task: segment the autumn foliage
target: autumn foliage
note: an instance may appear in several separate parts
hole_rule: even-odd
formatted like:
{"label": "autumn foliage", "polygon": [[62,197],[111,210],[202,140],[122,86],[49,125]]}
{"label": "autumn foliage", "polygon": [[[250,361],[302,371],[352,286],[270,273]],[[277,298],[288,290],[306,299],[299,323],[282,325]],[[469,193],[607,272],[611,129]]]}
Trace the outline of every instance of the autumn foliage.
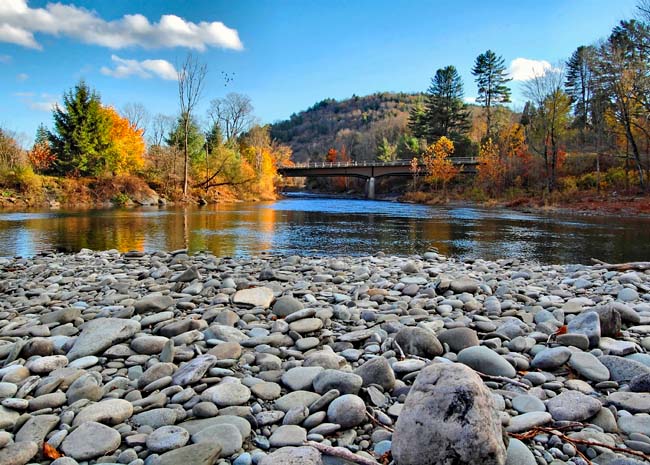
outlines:
{"label": "autumn foliage", "polygon": [[28,153],[28,158],[31,165],[36,172],[47,172],[53,165],[56,158],[49,146],[46,142],[37,142]]}
{"label": "autumn foliage", "polygon": [[109,121],[109,137],[110,143],[107,156],[109,160],[109,167],[114,174],[121,175],[127,174],[139,171],[144,167],[144,162],[145,146],[142,129],[137,129],[125,118],[119,115],[115,109],[111,107],[103,107],[102,110]]}
{"label": "autumn foliage", "polygon": [[445,192],[447,184],[456,177],[459,171],[454,165],[450,158],[454,151],[454,145],[451,140],[443,136],[428,148],[424,156],[424,163],[428,172],[427,181],[436,185],[440,185]]}

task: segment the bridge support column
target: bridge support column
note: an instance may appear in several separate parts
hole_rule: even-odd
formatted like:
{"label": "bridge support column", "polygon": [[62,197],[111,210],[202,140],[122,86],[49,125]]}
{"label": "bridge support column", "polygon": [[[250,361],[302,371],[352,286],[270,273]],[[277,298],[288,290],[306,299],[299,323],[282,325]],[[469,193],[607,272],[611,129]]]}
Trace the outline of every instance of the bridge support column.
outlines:
{"label": "bridge support column", "polygon": [[366,184],[366,195],[367,199],[375,199],[375,177],[371,177],[367,179]]}

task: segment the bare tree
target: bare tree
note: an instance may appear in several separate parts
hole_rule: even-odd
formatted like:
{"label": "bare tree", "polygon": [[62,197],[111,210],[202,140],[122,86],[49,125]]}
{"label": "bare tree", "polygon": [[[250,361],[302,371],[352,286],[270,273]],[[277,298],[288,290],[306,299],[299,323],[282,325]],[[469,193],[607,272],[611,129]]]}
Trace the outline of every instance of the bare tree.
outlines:
{"label": "bare tree", "polygon": [[179,67],[177,72],[178,80],[178,91],[180,104],[181,114],[184,126],[184,161],[183,184],[183,195],[187,195],[188,185],[188,166],[189,162],[188,147],[188,139],[189,127],[191,122],[192,114],[200,100],[204,85],[205,77],[207,73],[207,65],[200,63],[196,57],[189,53],[184,61]]}
{"label": "bare tree", "polygon": [[228,93],[225,98],[211,100],[208,112],[209,117],[222,128],[227,141],[233,140],[253,125],[255,121],[253,114],[253,108],[250,97],[242,94],[234,93]]}
{"label": "bare tree", "polygon": [[147,127],[150,121],[150,115],[144,104],[136,102],[131,102],[124,105],[121,112],[124,117],[128,120],[135,129],[141,129],[143,132],[143,136],[145,135]]}
{"label": "bare tree", "polygon": [[162,146],[166,136],[170,131],[174,122],[174,118],[170,116],[158,113],[151,120],[149,138],[149,144],[152,146]]}
{"label": "bare tree", "polygon": [[557,174],[557,168],[561,139],[567,130],[570,106],[570,100],[567,94],[563,92],[564,74],[564,69],[560,67],[555,69],[547,70],[524,83],[524,95],[534,104],[534,109],[530,124],[532,129],[529,133],[528,141],[531,148],[543,157],[546,170],[547,186],[549,191],[554,191]]}

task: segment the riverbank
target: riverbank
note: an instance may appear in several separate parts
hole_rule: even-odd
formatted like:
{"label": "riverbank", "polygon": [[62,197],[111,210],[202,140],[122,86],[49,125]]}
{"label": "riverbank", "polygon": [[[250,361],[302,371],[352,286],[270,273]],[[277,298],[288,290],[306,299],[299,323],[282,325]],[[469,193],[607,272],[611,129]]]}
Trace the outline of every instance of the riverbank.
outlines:
{"label": "riverbank", "polygon": [[[0,259],[0,397],[4,398],[0,412],[0,463],[21,465],[31,461],[60,464],[111,462],[158,465],[211,465],[221,456],[223,464],[321,464],[327,454],[349,453],[357,463],[389,463],[391,450],[398,463],[435,463],[451,450],[468,463],[483,463],[489,451],[491,463],[550,464],[622,463],[650,458],[650,273],[638,271],[619,272],[581,265],[540,265],[512,260],[462,262],[429,252],[421,257],[374,256],[329,258],[267,255],[246,259],[218,258],[207,254],[94,252],[84,250],[74,255],[48,254],[26,259]],[[420,384],[444,373],[444,389],[421,389]],[[447,408],[446,414],[418,411],[424,406]],[[423,439],[423,432],[447,432]],[[407,461],[409,449],[421,461]],[[50,462],[61,451],[67,458]]]}

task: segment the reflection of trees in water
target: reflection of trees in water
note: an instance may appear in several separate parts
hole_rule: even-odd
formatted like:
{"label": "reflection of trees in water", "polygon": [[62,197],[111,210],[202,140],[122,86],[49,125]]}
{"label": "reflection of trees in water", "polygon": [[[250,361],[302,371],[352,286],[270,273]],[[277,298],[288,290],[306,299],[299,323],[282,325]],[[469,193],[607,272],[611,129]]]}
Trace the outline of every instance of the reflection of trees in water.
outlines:
{"label": "reflection of trees in water", "polygon": [[362,254],[383,251],[388,254],[405,254],[422,253],[434,247],[442,254],[491,259],[514,258],[534,259],[544,263],[588,263],[590,256],[612,262],[648,259],[650,253],[650,221],[642,219],[585,218],[512,216],[478,209],[458,215],[446,210],[434,211],[435,217],[403,217],[372,213],[354,213],[278,210],[267,204],[230,204],[198,208],[113,210],[66,212],[12,221],[0,221],[0,255],[34,254],[44,247],[73,252],[82,248],[130,250],[172,250],[187,247],[192,251],[208,250],[217,255],[232,256],[272,251],[306,254],[316,251],[324,253]]}

